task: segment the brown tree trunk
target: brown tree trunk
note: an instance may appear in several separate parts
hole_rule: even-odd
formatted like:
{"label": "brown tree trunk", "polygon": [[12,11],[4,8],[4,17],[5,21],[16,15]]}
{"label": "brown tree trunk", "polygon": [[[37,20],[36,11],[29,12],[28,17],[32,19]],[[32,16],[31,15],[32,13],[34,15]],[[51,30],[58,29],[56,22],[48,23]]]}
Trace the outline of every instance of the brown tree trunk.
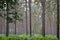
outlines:
{"label": "brown tree trunk", "polygon": [[59,0],[57,0],[57,37],[59,40]]}
{"label": "brown tree trunk", "polygon": [[6,22],[7,20],[6,25],[6,36],[10,35],[9,34],[9,25],[8,18],[9,16],[8,9],[9,11],[8,4],[7,0],[5,0],[7,5],[6,4],[7,10],[6,8],[7,16]]}
{"label": "brown tree trunk", "polygon": [[45,38],[45,1],[47,0],[41,0],[42,6],[42,12],[43,10],[42,15],[42,34]]}
{"label": "brown tree trunk", "polygon": [[29,0],[29,7],[30,19],[30,37],[32,34],[32,29],[31,26],[32,28],[31,21],[31,0]]}

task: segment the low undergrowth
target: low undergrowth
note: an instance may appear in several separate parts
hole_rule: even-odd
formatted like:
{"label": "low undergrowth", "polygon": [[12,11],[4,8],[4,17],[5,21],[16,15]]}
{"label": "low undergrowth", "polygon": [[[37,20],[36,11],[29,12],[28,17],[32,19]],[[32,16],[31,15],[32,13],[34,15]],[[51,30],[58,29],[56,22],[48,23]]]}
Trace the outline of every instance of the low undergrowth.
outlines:
{"label": "low undergrowth", "polygon": [[8,37],[4,36],[0,36],[0,40],[58,40],[56,36],[51,35],[47,35],[44,37],[41,35],[32,35],[31,37],[28,35],[9,35]]}

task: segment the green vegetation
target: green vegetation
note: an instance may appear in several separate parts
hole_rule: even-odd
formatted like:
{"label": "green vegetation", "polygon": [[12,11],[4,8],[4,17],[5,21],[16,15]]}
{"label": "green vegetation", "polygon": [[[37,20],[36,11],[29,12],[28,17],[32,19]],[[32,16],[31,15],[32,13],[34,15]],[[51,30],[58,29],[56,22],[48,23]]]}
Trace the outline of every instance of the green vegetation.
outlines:
{"label": "green vegetation", "polygon": [[[2,0],[0,0],[0,10],[6,12],[7,12],[6,9],[7,11],[7,2],[8,4],[8,11],[10,11],[12,12],[8,12],[9,15],[8,18],[8,22],[11,23],[15,22],[15,20],[21,21],[20,20],[20,15],[19,15],[17,11],[16,13],[16,7],[15,9],[16,4],[16,0],[6,0],[6,2]],[[0,17],[5,18],[3,19],[7,19],[7,13],[1,13],[0,12]],[[12,9],[13,11],[11,11]],[[11,15],[11,16],[10,17],[10,15]]]}
{"label": "green vegetation", "polygon": [[48,35],[47,34],[44,38],[42,35],[32,35],[32,37],[31,37],[28,35],[18,35],[20,36],[14,35],[9,35],[8,37],[4,36],[0,36],[0,40],[57,40],[57,37],[56,36]]}

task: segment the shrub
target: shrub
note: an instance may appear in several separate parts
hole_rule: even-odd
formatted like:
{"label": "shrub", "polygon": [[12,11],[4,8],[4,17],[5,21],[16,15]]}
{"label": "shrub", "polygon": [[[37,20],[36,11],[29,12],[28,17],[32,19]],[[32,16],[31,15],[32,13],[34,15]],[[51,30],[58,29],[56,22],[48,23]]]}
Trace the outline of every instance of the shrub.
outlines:
{"label": "shrub", "polygon": [[8,37],[4,36],[0,36],[0,40],[8,40]]}
{"label": "shrub", "polygon": [[0,36],[0,40],[57,40],[57,37],[52,35],[47,35],[44,37],[41,35],[32,35],[32,37],[29,36],[31,35],[9,35],[8,37],[4,36]]}
{"label": "shrub", "polygon": [[45,40],[57,40],[57,37],[52,35],[46,35],[45,38]]}

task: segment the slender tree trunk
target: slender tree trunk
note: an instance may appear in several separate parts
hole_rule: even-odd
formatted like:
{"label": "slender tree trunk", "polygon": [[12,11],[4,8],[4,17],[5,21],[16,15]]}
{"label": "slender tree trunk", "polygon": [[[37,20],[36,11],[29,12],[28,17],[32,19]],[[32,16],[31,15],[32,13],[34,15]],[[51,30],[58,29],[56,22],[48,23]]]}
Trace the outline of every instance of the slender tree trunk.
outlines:
{"label": "slender tree trunk", "polygon": [[41,0],[42,6],[42,12],[43,10],[42,15],[42,34],[45,38],[45,0]]}
{"label": "slender tree trunk", "polygon": [[57,0],[57,37],[59,40],[59,0]]}
{"label": "slender tree trunk", "polygon": [[[16,7],[17,3],[16,5],[17,1],[16,0],[15,7],[15,18],[16,18],[17,12],[16,11]],[[15,20],[15,35],[16,33],[16,22],[17,24],[16,19]]]}
{"label": "slender tree trunk", "polygon": [[25,0],[26,4],[26,34],[28,34],[28,26],[27,23],[28,25],[27,20],[27,0]]}
{"label": "slender tree trunk", "polygon": [[31,26],[32,28],[31,21],[31,0],[29,0],[29,7],[30,19],[30,36],[32,36],[32,29]]}
{"label": "slender tree trunk", "polygon": [[[16,19],[15,19],[15,34],[16,34]],[[17,14],[15,14],[15,18],[16,18],[16,16]],[[16,12],[15,12],[16,13]]]}
{"label": "slender tree trunk", "polygon": [[16,20],[15,22],[15,35],[16,33]]}
{"label": "slender tree trunk", "polygon": [[6,10],[7,14],[6,23],[6,36],[10,35],[9,34],[9,23],[8,19],[9,15],[8,11],[9,9],[8,8],[8,4],[7,0],[6,1],[7,6],[6,4],[7,8]]}

